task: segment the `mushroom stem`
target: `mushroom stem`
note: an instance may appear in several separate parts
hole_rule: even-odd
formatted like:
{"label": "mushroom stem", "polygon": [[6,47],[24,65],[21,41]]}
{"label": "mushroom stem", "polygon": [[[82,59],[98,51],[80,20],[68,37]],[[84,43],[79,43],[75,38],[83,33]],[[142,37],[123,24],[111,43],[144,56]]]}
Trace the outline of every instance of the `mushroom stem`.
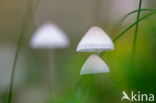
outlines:
{"label": "mushroom stem", "polygon": [[48,78],[48,85],[49,93],[52,94],[50,93],[55,92],[56,88],[56,74],[55,61],[55,51],[51,49],[49,49],[48,52],[48,64],[49,62],[48,66],[49,65],[47,73],[48,73],[47,80]]}

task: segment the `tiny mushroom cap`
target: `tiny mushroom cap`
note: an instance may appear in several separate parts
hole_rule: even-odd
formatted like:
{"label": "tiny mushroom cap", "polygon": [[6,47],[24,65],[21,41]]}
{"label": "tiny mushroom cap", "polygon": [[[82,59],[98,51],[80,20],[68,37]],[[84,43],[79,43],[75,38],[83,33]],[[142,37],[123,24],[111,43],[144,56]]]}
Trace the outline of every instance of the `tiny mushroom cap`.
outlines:
{"label": "tiny mushroom cap", "polygon": [[93,28],[92,26],[89,30],[81,40],[79,44],[78,43],[77,51],[80,52],[100,52],[105,51],[112,50],[114,49],[114,45],[111,39],[110,38],[100,27],[94,26]]}
{"label": "tiny mushroom cap", "polygon": [[109,69],[105,62],[98,56],[96,55],[91,55],[84,64],[81,69],[80,73],[81,75],[88,74],[93,74],[102,73],[109,72]]}
{"label": "tiny mushroom cap", "polygon": [[69,45],[69,41],[66,35],[59,27],[52,23],[48,23],[50,22],[43,24],[34,34],[30,41],[30,46],[33,48],[65,48]]}

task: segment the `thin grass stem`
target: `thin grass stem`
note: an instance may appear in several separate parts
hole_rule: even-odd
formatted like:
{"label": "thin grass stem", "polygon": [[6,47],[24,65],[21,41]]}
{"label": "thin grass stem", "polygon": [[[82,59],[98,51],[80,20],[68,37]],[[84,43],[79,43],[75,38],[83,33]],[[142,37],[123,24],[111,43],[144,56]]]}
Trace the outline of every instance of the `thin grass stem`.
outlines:
{"label": "thin grass stem", "polygon": [[125,29],[112,40],[115,42],[123,36],[124,36],[126,32],[127,32],[139,22],[140,22],[149,17],[155,14],[156,14],[156,12],[151,12],[153,13],[148,14],[141,18],[137,21],[132,24]]}
{"label": "thin grass stem", "polygon": [[14,60],[13,64],[12,69],[10,80],[9,94],[8,97],[8,103],[11,103],[12,97],[13,85],[14,81],[15,69],[17,61],[17,59],[19,52],[21,40],[19,40],[15,54]]}
{"label": "thin grass stem", "polygon": [[[118,29],[121,28],[122,24],[123,24],[125,19],[130,15],[138,12],[139,10],[135,10],[133,11],[132,11],[127,14],[123,17],[121,18],[123,19],[119,20],[118,24],[117,22],[117,27],[113,27],[115,28],[119,28],[115,31],[118,32]],[[155,11],[156,13],[156,8],[146,8],[144,9],[140,9],[141,12],[142,11]]]}
{"label": "thin grass stem", "polygon": [[8,98],[8,102],[6,103],[11,103],[12,101],[13,91],[13,87],[15,75],[17,61],[18,57],[22,42],[23,42],[23,38],[26,31],[27,25],[27,23],[29,20],[34,14],[33,14],[30,18],[28,14],[24,19],[24,20],[21,32],[20,31],[20,35],[17,43],[17,47],[15,52],[15,56],[13,61],[13,65],[11,71],[10,82],[9,89]]}
{"label": "thin grass stem", "polygon": [[156,8],[146,8],[144,9],[138,9],[130,12],[123,17],[122,20],[126,18],[130,15],[138,12],[147,11],[156,11]]}
{"label": "thin grass stem", "polygon": [[[9,92],[8,99],[8,103],[11,103],[12,98],[13,86],[15,74],[15,70],[17,62],[17,57],[18,59],[19,52],[21,45],[21,44],[23,40],[23,38],[22,40],[23,36],[22,33],[23,35],[25,31],[26,30],[22,29],[21,33],[19,34],[21,34],[17,43],[17,47],[15,52],[15,56],[13,62],[12,71],[11,72],[10,83]],[[26,22],[24,22],[23,26],[24,24],[23,28],[25,28],[26,26]],[[26,20],[25,19],[25,21],[26,21]]]}
{"label": "thin grass stem", "polygon": [[142,9],[138,10],[138,9],[130,12],[123,17],[122,18],[117,24],[118,25],[117,28],[120,28],[122,25],[125,19],[130,15],[138,12],[139,11],[144,11],[142,12],[147,11],[151,11],[156,12],[156,8],[146,8]]}
{"label": "thin grass stem", "polygon": [[140,18],[141,11],[140,10],[142,6],[142,0],[140,0],[139,3],[138,10],[139,10],[137,14],[136,23],[136,27],[134,33],[133,44],[132,48],[131,61],[132,65],[133,64],[133,60],[136,54],[137,43],[137,39],[139,30],[139,22],[138,22]]}

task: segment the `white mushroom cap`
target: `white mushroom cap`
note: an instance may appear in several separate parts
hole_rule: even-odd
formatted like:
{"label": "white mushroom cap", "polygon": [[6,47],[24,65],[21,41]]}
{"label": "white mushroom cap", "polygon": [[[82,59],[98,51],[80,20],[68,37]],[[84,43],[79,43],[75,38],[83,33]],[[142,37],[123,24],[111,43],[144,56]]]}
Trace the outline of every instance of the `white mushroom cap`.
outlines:
{"label": "white mushroom cap", "polygon": [[105,62],[98,56],[96,55],[91,55],[84,64],[81,69],[80,73],[81,75],[86,74],[91,74],[102,73],[109,72],[109,69]]}
{"label": "white mushroom cap", "polygon": [[78,43],[77,51],[80,52],[98,52],[112,50],[114,49],[114,45],[112,41],[108,35],[100,28],[96,26],[93,27],[89,29],[89,30],[81,40],[79,44]]}
{"label": "white mushroom cap", "polygon": [[69,45],[69,41],[68,38],[67,38],[65,33],[58,27],[54,24],[48,23],[43,24],[40,28],[39,26],[39,28],[34,34],[30,42],[30,46],[33,48],[65,48]]}

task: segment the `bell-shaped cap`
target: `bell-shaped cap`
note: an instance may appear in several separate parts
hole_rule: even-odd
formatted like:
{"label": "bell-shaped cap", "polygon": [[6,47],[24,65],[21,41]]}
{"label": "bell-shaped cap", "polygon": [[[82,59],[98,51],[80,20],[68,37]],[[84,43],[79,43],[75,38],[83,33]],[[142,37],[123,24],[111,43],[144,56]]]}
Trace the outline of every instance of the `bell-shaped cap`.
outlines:
{"label": "bell-shaped cap", "polygon": [[84,64],[81,69],[80,73],[81,75],[86,74],[91,74],[102,73],[109,72],[109,69],[105,62],[98,56],[96,55],[91,55]]}
{"label": "bell-shaped cap", "polygon": [[93,27],[89,29],[89,30],[81,40],[79,44],[78,43],[77,51],[80,52],[100,52],[105,51],[112,50],[114,49],[114,45],[112,41],[108,35],[100,28],[96,26]]}
{"label": "bell-shaped cap", "polygon": [[44,24],[40,27],[39,28],[34,34],[30,42],[30,46],[33,48],[65,48],[69,45],[69,41],[65,33],[58,27],[54,24],[50,23],[46,23]]}

